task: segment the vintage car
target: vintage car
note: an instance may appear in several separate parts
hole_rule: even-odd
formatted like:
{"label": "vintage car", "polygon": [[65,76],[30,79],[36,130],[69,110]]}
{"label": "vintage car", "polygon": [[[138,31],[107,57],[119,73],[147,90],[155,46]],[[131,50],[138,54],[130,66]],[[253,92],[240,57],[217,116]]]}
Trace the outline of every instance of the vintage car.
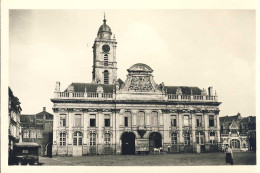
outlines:
{"label": "vintage car", "polygon": [[39,165],[39,151],[40,145],[36,143],[30,142],[21,142],[23,143],[18,143],[14,144],[13,161],[14,164],[21,165]]}

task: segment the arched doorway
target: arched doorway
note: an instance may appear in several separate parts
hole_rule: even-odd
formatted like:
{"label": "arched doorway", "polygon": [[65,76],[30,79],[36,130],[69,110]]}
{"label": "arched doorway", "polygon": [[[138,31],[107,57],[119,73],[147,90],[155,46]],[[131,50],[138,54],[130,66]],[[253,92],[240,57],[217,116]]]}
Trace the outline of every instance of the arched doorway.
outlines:
{"label": "arched doorway", "polygon": [[240,149],[240,141],[236,139],[232,139],[231,141],[231,145],[233,149]]}
{"label": "arched doorway", "polygon": [[122,154],[125,155],[134,155],[135,153],[135,137],[134,133],[130,132],[124,132],[122,135]]}
{"label": "arched doorway", "polygon": [[158,148],[162,147],[162,139],[161,134],[157,132],[154,132],[150,134],[149,137],[149,149],[150,151],[154,151],[154,148]]}

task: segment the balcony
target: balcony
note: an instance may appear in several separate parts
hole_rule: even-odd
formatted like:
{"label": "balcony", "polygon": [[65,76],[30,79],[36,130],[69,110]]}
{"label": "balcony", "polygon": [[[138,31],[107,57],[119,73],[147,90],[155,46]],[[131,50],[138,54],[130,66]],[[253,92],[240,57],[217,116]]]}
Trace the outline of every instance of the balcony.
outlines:
{"label": "balcony", "polygon": [[88,92],[56,92],[55,94],[55,98],[64,99],[99,99],[112,100],[113,98],[113,93],[104,93]]}
{"label": "balcony", "polygon": [[168,100],[173,101],[194,101],[198,102],[196,101],[207,102],[216,102],[217,100],[217,96],[210,96],[194,95],[179,95],[171,94],[167,94]]}

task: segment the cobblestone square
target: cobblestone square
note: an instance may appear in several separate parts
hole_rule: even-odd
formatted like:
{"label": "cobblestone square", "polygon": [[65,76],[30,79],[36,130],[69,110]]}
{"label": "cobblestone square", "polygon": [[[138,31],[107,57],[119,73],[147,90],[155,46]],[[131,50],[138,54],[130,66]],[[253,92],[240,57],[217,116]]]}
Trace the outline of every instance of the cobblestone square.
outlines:
{"label": "cobblestone square", "polygon": [[[52,157],[54,158],[42,157],[40,158],[40,162],[43,163],[43,166],[55,165],[66,166],[203,166],[212,165],[210,166],[226,165],[225,160],[225,153],[202,153],[198,154],[190,153],[179,153],[177,154],[172,154],[150,155],[145,155],[141,156],[135,155],[107,155],[91,156],[69,157]],[[234,165],[256,165],[256,153],[252,152],[234,152]]]}

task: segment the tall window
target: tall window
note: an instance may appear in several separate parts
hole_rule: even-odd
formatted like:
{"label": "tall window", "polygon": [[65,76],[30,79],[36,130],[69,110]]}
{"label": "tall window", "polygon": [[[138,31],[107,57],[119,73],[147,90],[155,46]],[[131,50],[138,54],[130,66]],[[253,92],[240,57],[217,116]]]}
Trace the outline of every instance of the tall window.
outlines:
{"label": "tall window", "polygon": [[111,115],[107,114],[106,113],[104,121],[105,127],[110,127],[110,116]]}
{"label": "tall window", "polygon": [[203,132],[196,132],[196,143],[199,144],[204,144],[204,136]]}
{"label": "tall window", "polygon": [[108,66],[108,55],[106,53],[104,56],[104,66]]}
{"label": "tall window", "polygon": [[209,125],[210,127],[214,127],[214,115],[210,115],[209,118]]}
{"label": "tall window", "polygon": [[82,145],[82,133],[80,132],[75,132],[73,136],[73,145]]}
{"label": "tall window", "polygon": [[151,125],[154,126],[158,126],[158,112],[152,112],[151,115]]}
{"label": "tall window", "polygon": [[105,133],[104,138],[105,144],[106,146],[110,146],[111,137],[109,136],[111,136],[110,133]]}
{"label": "tall window", "polygon": [[128,127],[128,117],[124,117],[124,123],[125,127]]}
{"label": "tall window", "polygon": [[30,131],[30,138],[36,138],[36,132],[34,131]]}
{"label": "tall window", "polygon": [[65,146],[66,144],[66,134],[64,133],[60,133],[60,144],[61,146]]}
{"label": "tall window", "polygon": [[124,115],[124,123],[125,127],[130,127],[131,125],[131,112],[125,112]]}
{"label": "tall window", "polygon": [[90,127],[96,127],[96,116],[97,115],[94,114],[90,115]]}
{"label": "tall window", "polygon": [[177,133],[172,133],[171,136],[171,142],[173,145],[177,144]]}
{"label": "tall window", "polygon": [[27,130],[23,131],[23,138],[29,138],[29,132],[30,131]]}
{"label": "tall window", "polygon": [[137,119],[137,125],[140,126],[144,126],[144,121],[145,113],[143,112],[138,112]]}
{"label": "tall window", "polygon": [[90,146],[95,146],[96,144],[96,134],[94,133],[90,133]]}
{"label": "tall window", "polygon": [[196,118],[196,123],[197,127],[202,127],[202,116],[201,115],[197,115]]}
{"label": "tall window", "polygon": [[176,127],[177,125],[177,120],[175,115],[171,115],[171,125],[172,127]]}
{"label": "tall window", "polygon": [[188,115],[184,115],[184,127],[190,126],[189,125],[189,116]]}
{"label": "tall window", "polygon": [[104,73],[104,84],[109,84],[109,74],[107,70],[105,70]]}
{"label": "tall window", "polygon": [[42,131],[37,131],[37,138],[42,138]]}
{"label": "tall window", "polygon": [[210,132],[210,143],[213,144],[215,143],[215,133],[214,132]]}
{"label": "tall window", "polygon": [[185,133],[184,136],[184,144],[186,145],[190,145],[190,133]]}
{"label": "tall window", "polygon": [[65,114],[61,114],[60,117],[60,125],[61,127],[65,127],[66,125],[66,115]]}
{"label": "tall window", "polygon": [[81,114],[75,114],[75,127],[81,127]]}

